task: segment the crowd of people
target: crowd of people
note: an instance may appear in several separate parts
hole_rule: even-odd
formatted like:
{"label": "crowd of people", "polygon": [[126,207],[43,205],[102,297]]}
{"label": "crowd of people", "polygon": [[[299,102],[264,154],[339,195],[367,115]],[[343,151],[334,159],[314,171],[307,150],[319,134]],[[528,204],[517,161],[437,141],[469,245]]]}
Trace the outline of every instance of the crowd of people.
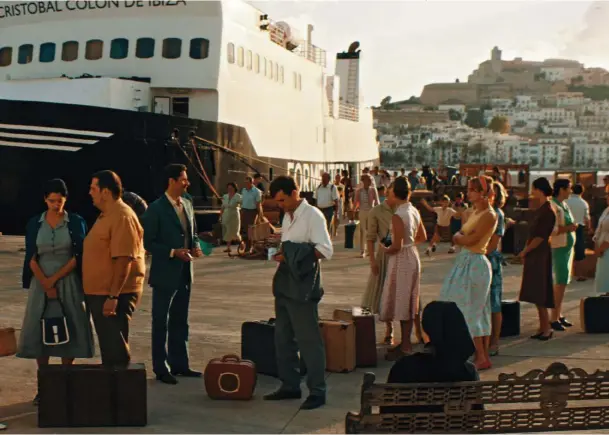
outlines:
{"label": "crowd of people", "polygon": [[[393,344],[393,322],[400,322],[402,341],[390,349],[388,359],[398,359],[412,352],[411,335],[414,326],[418,325],[422,308],[420,286],[422,271],[417,244],[429,243],[425,254],[432,255],[442,238],[450,240],[448,253],[458,253],[453,267],[445,278],[438,300],[455,303],[463,315],[474,344],[474,364],[479,371],[492,367],[491,357],[498,355],[502,320],[503,267],[505,263],[501,250],[501,241],[507,228],[515,223],[502,212],[508,196],[499,176],[470,177],[467,184],[467,203],[460,193],[452,200],[447,196],[440,197],[436,207],[422,200],[420,208],[436,214],[437,218],[433,235],[428,243],[420,212],[409,200],[412,192],[411,174],[384,181],[385,200],[381,202],[378,195],[363,193],[373,199],[362,220],[360,210],[360,229],[365,235],[366,247],[362,254],[370,258],[370,275],[361,305],[376,314],[386,325],[385,343]],[[545,342],[553,337],[554,332],[563,331],[573,325],[562,313],[565,290],[572,280],[574,261],[585,260],[585,240],[592,227],[588,203],[582,198],[583,188],[580,184],[572,185],[568,179],[557,179],[552,185],[545,177],[533,181],[531,196],[539,205],[530,226],[530,234],[526,245],[519,255],[524,264],[519,301],[536,304],[539,315],[539,328],[531,338]],[[598,258],[596,288],[599,293],[609,293],[602,266],[607,261],[604,253],[609,247],[609,211],[605,210],[599,220],[594,238]],[[361,189],[367,192],[374,179],[364,170]],[[355,193],[355,210],[360,201]]]}
{"label": "crowd of people", "polygon": [[[429,242],[420,210],[411,202],[415,174],[393,176],[376,168],[362,172],[359,184],[354,186],[348,173],[337,174],[332,183],[330,174],[323,175],[312,206],[302,196],[292,176],[278,176],[271,182],[268,193],[282,210],[282,246],[273,259],[279,263],[272,282],[275,300],[277,363],[282,387],[265,397],[266,401],[301,398],[298,351],[308,370],[307,384],[310,392],[301,409],[315,409],[326,403],[325,353],[318,321],[318,305],[323,295],[319,259],[331,260],[334,250],[331,238],[342,218],[359,213],[362,258],[369,258],[370,272],[361,305],[377,315],[386,326],[384,342],[391,346],[387,359],[398,360],[389,380],[409,377],[395,367],[421,367],[420,373],[442,377],[428,380],[473,380],[479,371],[492,367],[491,358],[499,353],[503,288],[501,240],[509,223],[503,211],[508,194],[499,179],[484,175],[468,178],[466,196],[442,197],[436,207],[422,201],[423,208],[438,215],[434,233],[425,252],[430,256],[443,237],[451,239],[449,252],[456,254],[454,265],[445,278],[438,298],[423,309],[421,286],[422,270],[418,246]],[[69,193],[63,180],[50,180],[43,194],[48,210],[33,217],[27,225],[23,285],[29,292],[17,357],[35,359],[40,367],[49,363],[49,357],[59,357],[66,366],[77,358],[93,358],[95,351],[92,322],[95,326],[104,365],[122,366],[130,362],[129,324],[140,300],[146,274],[146,251],[153,256],[147,280],[152,288],[152,362],[157,381],[177,385],[177,376],[198,377],[203,374],[190,368],[187,349],[190,290],[194,280],[193,259],[201,256],[193,205],[187,193],[189,182],[184,165],[170,165],[165,169],[166,192],[139,215],[121,199],[124,195],[120,176],[108,170],[93,174],[89,194],[101,214],[90,231],[82,217],[64,208]],[[542,177],[533,182],[532,198],[539,203],[525,248],[518,255],[525,261],[519,300],[537,305],[540,326],[531,339],[546,341],[572,325],[562,313],[565,290],[572,278],[573,262],[585,259],[585,234],[592,229],[588,204],[581,198],[583,188],[560,178],[553,183]],[[242,191],[230,182],[222,207],[223,238],[228,243],[241,240],[240,229],[261,216],[264,186],[259,178],[248,178]],[[609,247],[609,206],[599,219],[594,238],[598,260],[596,291],[609,295],[606,251]],[[44,331],[47,319],[58,327],[57,319],[63,319],[65,331],[50,338]],[[412,331],[421,342],[427,334],[426,352],[412,355]],[[399,322],[401,342],[394,343],[394,322]],[[441,368],[441,361],[450,361],[452,369]]]}

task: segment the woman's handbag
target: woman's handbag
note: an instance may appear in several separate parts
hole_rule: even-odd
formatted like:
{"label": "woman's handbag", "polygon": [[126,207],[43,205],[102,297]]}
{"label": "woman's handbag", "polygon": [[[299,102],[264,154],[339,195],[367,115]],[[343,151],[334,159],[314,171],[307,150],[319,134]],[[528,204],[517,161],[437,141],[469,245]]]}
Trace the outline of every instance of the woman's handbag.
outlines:
{"label": "woman's handbag", "polygon": [[391,247],[392,243],[392,237],[391,230],[389,230],[387,234],[381,241],[382,244],[387,248]]}
{"label": "woman's handbag", "polygon": [[58,302],[61,309],[61,316],[51,317],[44,317],[47,310],[49,299],[45,293],[45,303],[41,317],[42,337],[43,344],[47,346],[54,346],[66,344],[70,341],[70,338],[64,306],[58,296],[56,300]]}

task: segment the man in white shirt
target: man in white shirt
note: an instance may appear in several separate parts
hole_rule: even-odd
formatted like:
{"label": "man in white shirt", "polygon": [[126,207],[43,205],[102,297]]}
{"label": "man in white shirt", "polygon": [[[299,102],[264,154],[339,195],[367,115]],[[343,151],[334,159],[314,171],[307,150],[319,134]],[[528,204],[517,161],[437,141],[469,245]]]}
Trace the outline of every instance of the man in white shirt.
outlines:
{"label": "man in white shirt", "polygon": [[[586,228],[591,232],[591,222],[589,209],[589,205],[582,197],[584,190],[583,186],[580,184],[575,184],[572,189],[572,193],[566,202],[572,213],[575,225],[577,224],[574,259],[577,262],[581,261],[585,259],[585,236]],[[587,279],[584,277],[575,277],[579,281],[583,281]]]}
{"label": "man in white shirt", "polygon": [[338,209],[338,203],[339,197],[337,188],[334,184],[330,183],[330,175],[327,173],[322,173],[322,182],[318,187],[314,193],[314,199],[316,200],[317,206],[320,209],[326,220],[328,231],[330,231],[333,219],[337,219]]}
{"label": "man in white shirt", "polygon": [[[323,294],[321,283],[320,259],[330,259],[333,254],[333,247],[323,214],[320,210],[308,204],[305,199],[301,199],[299,190],[294,179],[289,176],[279,176],[273,180],[269,188],[271,196],[285,212],[282,225],[282,251],[274,257],[279,264],[273,282],[273,291],[275,298],[275,342],[279,377],[282,383],[278,390],[265,396],[264,400],[284,400],[301,398],[298,350],[307,368],[307,384],[310,393],[305,402],[301,405],[301,409],[314,409],[324,405],[326,401],[325,362],[325,349],[319,326],[318,304]],[[315,278],[316,291],[303,294],[299,293],[302,289],[290,282],[288,286],[277,285],[276,281],[283,268],[289,267],[291,276],[300,272],[292,269],[295,262],[289,258],[287,246],[304,250],[313,248],[312,253],[315,268],[319,273]],[[301,276],[299,280],[304,281],[310,277]],[[304,264],[306,268],[311,269],[310,265]]]}

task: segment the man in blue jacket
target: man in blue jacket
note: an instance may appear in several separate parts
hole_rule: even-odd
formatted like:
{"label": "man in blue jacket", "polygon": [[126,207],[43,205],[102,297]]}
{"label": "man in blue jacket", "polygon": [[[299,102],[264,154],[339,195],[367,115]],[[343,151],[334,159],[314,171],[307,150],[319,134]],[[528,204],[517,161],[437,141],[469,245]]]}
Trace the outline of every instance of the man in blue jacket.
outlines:
{"label": "man in blue jacket", "polygon": [[164,169],[164,177],[167,183],[166,193],[150,205],[143,217],[144,237],[144,248],[152,254],[149,283],[153,290],[152,313],[152,351],[153,367],[157,380],[169,384],[177,384],[176,376],[193,377],[200,377],[201,373],[190,369],[187,346],[189,330],[188,319],[191,287],[193,280],[193,257],[198,257],[202,255],[197,234],[193,205],[187,197],[186,190],[190,186],[185,166],[180,164],[171,164]]}

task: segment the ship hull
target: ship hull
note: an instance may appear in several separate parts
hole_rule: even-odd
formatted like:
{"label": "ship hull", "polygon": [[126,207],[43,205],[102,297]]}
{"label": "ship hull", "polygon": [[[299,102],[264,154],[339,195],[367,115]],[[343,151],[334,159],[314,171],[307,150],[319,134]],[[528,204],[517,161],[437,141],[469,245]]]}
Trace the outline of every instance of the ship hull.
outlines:
{"label": "ship hull", "polygon": [[[235,182],[242,187],[245,176],[259,172],[268,180],[278,175],[290,173],[295,176],[303,192],[311,192],[319,183],[319,174],[324,171],[333,173],[346,168],[356,177],[363,167],[373,165],[378,161],[352,162],[347,157],[341,162],[305,162],[257,155],[245,129],[235,125],[143,112],[127,111],[98,107],[0,99],[0,232],[7,234],[23,234],[27,220],[35,214],[44,210],[43,193],[44,181],[54,178],[62,178],[69,187],[67,209],[82,214],[91,225],[98,214],[88,194],[92,173],[109,168],[119,174],[126,190],[135,192],[150,202],[163,193],[165,180],[161,176],[163,167],[170,163],[182,163],[187,166],[191,184],[190,193],[195,199],[195,205],[201,207],[217,205],[213,198],[213,190],[222,195],[228,182]],[[193,147],[188,139],[191,132],[215,145]],[[179,130],[179,140],[170,139],[175,128]],[[203,180],[202,173],[208,176],[213,189]]]}

